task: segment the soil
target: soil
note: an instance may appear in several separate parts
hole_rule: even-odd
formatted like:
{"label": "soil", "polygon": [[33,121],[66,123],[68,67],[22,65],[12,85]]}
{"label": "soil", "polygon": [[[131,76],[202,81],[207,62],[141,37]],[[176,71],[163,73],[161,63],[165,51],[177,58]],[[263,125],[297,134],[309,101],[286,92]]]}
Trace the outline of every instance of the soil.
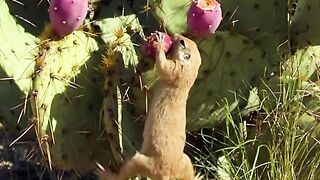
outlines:
{"label": "soil", "polygon": [[93,180],[97,179],[95,175],[92,172],[81,175],[73,172],[68,172],[50,171],[41,165],[41,156],[39,152],[35,151],[37,148],[36,144],[31,142],[18,142],[13,145],[9,147],[10,143],[14,141],[16,137],[14,137],[8,133],[0,122],[0,180]]}

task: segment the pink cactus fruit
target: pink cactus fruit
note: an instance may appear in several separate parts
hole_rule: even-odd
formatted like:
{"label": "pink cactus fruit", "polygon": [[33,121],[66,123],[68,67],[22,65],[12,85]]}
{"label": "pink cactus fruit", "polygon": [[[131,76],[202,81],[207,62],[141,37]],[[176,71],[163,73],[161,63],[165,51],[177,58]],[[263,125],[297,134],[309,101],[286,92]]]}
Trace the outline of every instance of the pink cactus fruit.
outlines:
{"label": "pink cactus fruit", "polygon": [[158,39],[159,34],[158,33],[160,33],[160,36],[162,36],[164,43],[165,53],[168,52],[172,45],[172,40],[170,36],[166,33],[162,32],[156,32],[156,33],[150,33],[152,34],[148,37],[147,38],[145,46],[145,51],[148,56],[153,59],[155,59],[156,52],[156,48],[154,46],[154,41],[157,41]]}
{"label": "pink cactus fruit", "polygon": [[188,12],[187,19],[188,27],[192,34],[197,37],[204,37],[210,35],[210,34],[215,32],[219,25],[222,19],[222,11],[219,3],[215,0],[193,0]]}
{"label": "pink cactus fruit", "polygon": [[52,26],[54,30],[58,35],[58,36],[63,37],[73,32],[73,31],[81,26],[86,16],[88,8],[88,0],[51,0],[49,8],[49,15]]}

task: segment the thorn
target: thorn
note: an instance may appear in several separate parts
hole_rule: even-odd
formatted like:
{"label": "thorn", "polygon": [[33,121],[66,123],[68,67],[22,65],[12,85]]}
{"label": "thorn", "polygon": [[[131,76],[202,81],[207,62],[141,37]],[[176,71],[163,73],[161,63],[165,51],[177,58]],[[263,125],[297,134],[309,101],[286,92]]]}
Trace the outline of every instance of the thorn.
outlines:
{"label": "thorn", "polygon": [[58,7],[55,7],[53,8],[55,12],[56,11],[58,10]]}
{"label": "thorn", "polygon": [[14,2],[20,5],[24,6],[25,4],[17,0],[11,0]]}
{"label": "thorn", "polygon": [[0,81],[5,81],[16,80],[12,77],[8,77],[4,78],[0,78]]}
{"label": "thorn", "polygon": [[49,127],[52,139],[52,144],[55,144],[54,129],[53,131],[52,122],[50,119],[49,126]]}
{"label": "thorn", "polygon": [[24,105],[23,112],[24,110],[24,115],[27,109],[27,104],[29,99],[28,96],[30,95],[26,94]]}
{"label": "thorn", "polygon": [[22,20],[23,21],[24,21],[34,27],[37,28],[37,26],[35,24],[28,20],[18,15],[16,15],[14,16]]}
{"label": "thorn", "polygon": [[13,110],[23,105],[23,107],[21,111],[20,112],[17,122],[18,125],[23,115],[25,115],[26,110],[27,102],[29,99],[28,100],[28,95],[26,95],[25,100],[23,103],[21,103],[14,107],[9,110]]}
{"label": "thorn", "polygon": [[23,133],[12,142],[9,144],[9,148],[10,147],[23,137],[33,126],[34,128],[34,124],[31,124]]}
{"label": "thorn", "polygon": [[63,24],[67,24],[67,21],[63,20],[62,22]]}
{"label": "thorn", "polygon": [[44,0],[40,0],[38,4],[36,5],[39,6],[43,1]]}
{"label": "thorn", "polygon": [[41,172],[39,180],[40,179],[44,179],[46,171],[46,168],[43,168],[42,172]]}
{"label": "thorn", "polygon": [[102,171],[105,171],[105,169],[101,164],[96,161],[95,163],[98,169]]}
{"label": "thorn", "polygon": [[29,153],[26,155],[27,161],[31,160],[31,158],[35,156],[37,152],[38,148],[37,148],[33,146]]}
{"label": "thorn", "polygon": [[81,17],[79,15],[77,18],[77,21],[79,21]]}
{"label": "thorn", "polygon": [[40,141],[41,142],[40,147],[41,150],[44,156],[45,157],[47,158],[50,171],[52,171],[52,162],[50,152],[50,147],[48,141],[49,136],[46,134],[44,134]]}
{"label": "thorn", "polygon": [[24,109],[22,109],[19,114],[18,121],[17,119],[17,123],[18,125],[22,117],[25,113]]}
{"label": "thorn", "polygon": [[192,16],[195,17],[196,15],[197,14],[193,13]]}
{"label": "thorn", "polygon": [[62,171],[62,172],[61,176],[60,174],[58,180],[63,180],[64,175],[65,171]]}

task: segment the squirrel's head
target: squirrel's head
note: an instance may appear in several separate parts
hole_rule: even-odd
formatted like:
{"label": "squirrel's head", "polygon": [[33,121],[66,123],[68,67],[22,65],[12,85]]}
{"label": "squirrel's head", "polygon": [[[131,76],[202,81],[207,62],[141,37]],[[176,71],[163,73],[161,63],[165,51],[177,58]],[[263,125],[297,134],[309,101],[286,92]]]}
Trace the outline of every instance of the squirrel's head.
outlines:
{"label": "squirrel's head", "polygon": [[173,37],[173,43],[171,51],[168,57],[169,60],[173,60],[174,61],[176,66],[175,71],[176,79],[180,84],[183,83],[187,83],[193,85],[194,82],[198,74],[198,71],[201,64],[201,57],[199,51],[195,42],[179,34],[175,34]]}

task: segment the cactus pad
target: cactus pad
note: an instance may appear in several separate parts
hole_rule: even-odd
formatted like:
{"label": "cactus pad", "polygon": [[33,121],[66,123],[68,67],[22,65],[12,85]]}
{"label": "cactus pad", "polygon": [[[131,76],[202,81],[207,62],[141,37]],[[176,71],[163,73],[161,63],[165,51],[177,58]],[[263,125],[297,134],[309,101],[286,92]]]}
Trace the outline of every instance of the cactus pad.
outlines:
{"label": "cactus pad", "polygon": [[31,88],[31,78],[34,66],[34,57],[37,39],[33,36],[25,31],[24,27],[17,23],[15,19],[11,15],[8,7],[4,1],[0,1],[0,6],[0,43],[0,108],[0,115],[7,129],[14,132],[16,130],[21,130],[27,127],[27,120],[24,115],[27,113],[24,103]]}
{"label": "cactus pad", "polygon": [[[202,57],[202,64],[200,68],[198,77],[195,84],[191,90],[187,106],[188,130],[194,130],[203,127],[212,127],[221,120],[217,114],[223,112],[224,106],[227,105],[233,106],[239,102],[240,107],[246,104],[240,99],[244,98],[244,99],[248,98],[250,89],[258,84],[265,71],[268,67],[268,63],[266,53],[257,47],[255,44],[245,37],[235,33],[225,32],[215,32],[217,33],[204,40],[197,43]],[[222,103],[227,99],[228,103]]]}
{"label": "cactus pad", "polygon": [[136,121],[136,114],[133,113],[135,107],[135,102],[132,98],[132,93],[137,87],[135,77],[135,68],[138,63],[138,58],[133,41],[135,36],[144,36],[139,22],[135,15],[128,16],[121,16],[114,18],[107,18],[96,22],[95,24],[101,27],[102,36],[101,36],[105,44],[106,51],[102,63],[101,69],[105,77],[105,81],[103,89],[104,94],[104,98],[101,110],[101,121],[104,122],[108,140],[112,150],[113,155],[116,166],[122,163],[122,157],[127,158],[133,154],[139,148],[142,141],[142,135],[141,130],[144,123],[141,121]]}
{"label": "cactus pad", "polygon": [[[31,95],[32,119],[36,119],[35,126],[35,130],[43,153],[49,162],[55,167],[66,170],[71,169],[76,169],[80,171],[87,170],[94,167],[95,156],[87,154],[100,146],[92,146],[86,143],[98,143],[99,129],[99,120],[97,110],[94,102],[86,100],[90,99],[99,98],[99,95],[92,86],[87,87],[95,82],[90,83],[85,80],[78,82],[76,76],[81,72],[82,79],[90,78],[97,79],[91,66],[89,66],[88,61],[94,58],[93,54],[98,48],[96,42],[81,32],[77,32],[57,41],[48,40],[39,45],[39,53],[35,61],[35,70],[32,77],[33,81]],[[69,94],[67,89],[75,89],[75,94]],[[82,66],[87,66],[88,70],[81,70]],[[87,86],[86,92],[81,92],[81,89]],[[81,117],[77,109],[83,109]],[[81,165],[78,161],[84,161]],[[89,160],[88,156],[92,157]]]}
{"label": "cactus pad", "polygon": [[159,23],[163,25],[164,28],[168,30],[168,32],[172,33],[183,33],[187,32],[187,13],[191,3],[191,1],[189,0],[171,1],[159,0],[150,0],[149,3],[153,12]]}
{"label": "cactus pad", "polygon": [[320,63],[320,46],[308,46],[304,48],[302,48],[297,50],[294,55],[293,55],[285,62],[284,67],[285,65],[285,70],[283,73],[283,77],[289,76],[293,77],[295,79],[299,79],[301,82],[306,81],[314,74],[319,67]]}
{"label": "cactus pad", "polygon": [[289,24],[287,14],[288,16],[288,12],[287,1],[276,0],[274,1],[246,0],[241,0],[237,1],[231,0],[225,0],[220,3],[225,14],[222,22],[219,29],[234,31],[241,34],[246,36],[255,42],[257,45],[259,47],[267,53],[270,63],[277,68],[279,64],[282,53],[286,53],[288,50],[288,28]]}
{"label": "cactus pad", "polygon": [[319,33],[320,31],[320,20],[317,18],[319,10],[320,10],[319,1],[315,0],[299,0],[294,14],[292,18],[292,34],[294,41],[295,45],[299,47],[303,47],[307,45],[319,45],[320,41]]}

